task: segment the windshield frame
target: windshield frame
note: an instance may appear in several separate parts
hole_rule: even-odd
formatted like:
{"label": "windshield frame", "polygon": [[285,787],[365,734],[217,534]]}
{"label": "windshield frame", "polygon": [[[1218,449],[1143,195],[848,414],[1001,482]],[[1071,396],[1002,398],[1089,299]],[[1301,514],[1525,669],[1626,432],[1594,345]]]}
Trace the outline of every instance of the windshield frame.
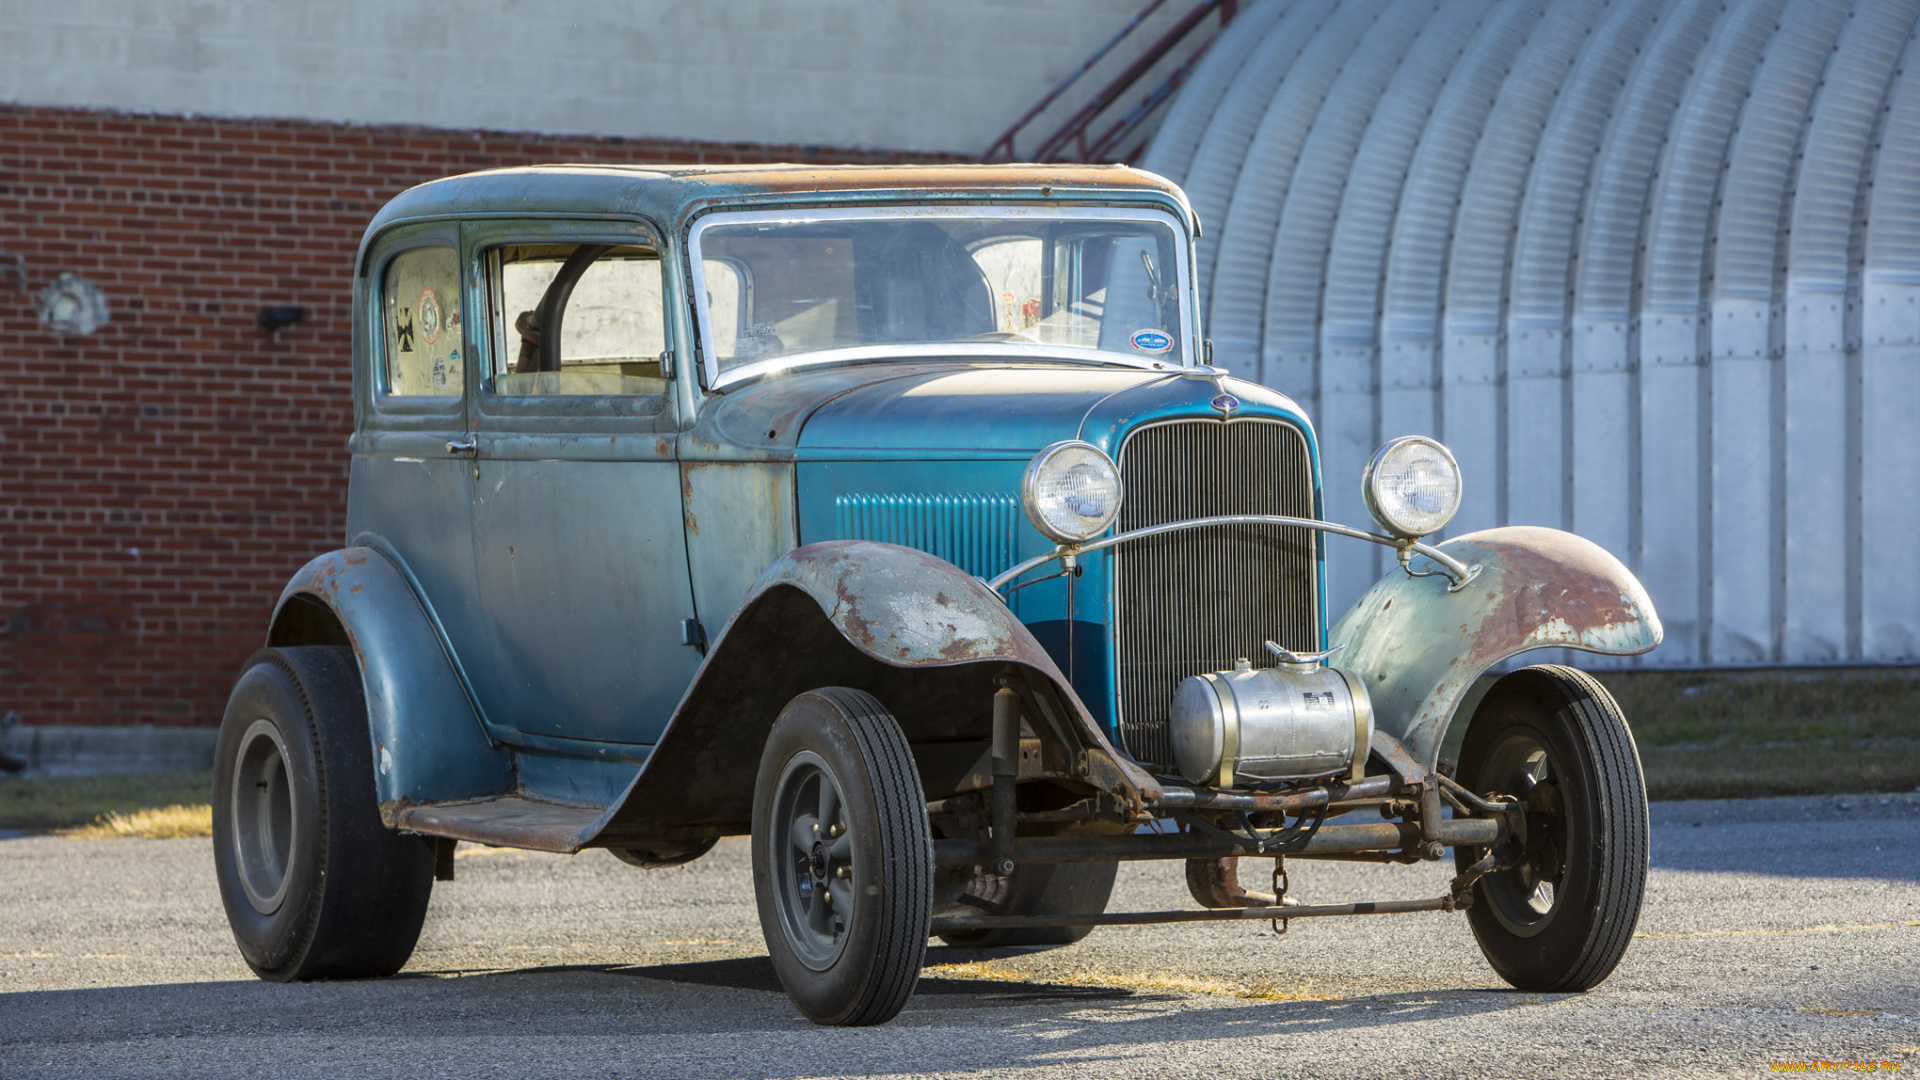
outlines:
{"label": "windshield frame", "polygon": [[[686,252],[702,382],[709,391],[803,366],[937,358],[986,359],[1112,364],[1147,370],[1173,370],[1196,366],[1197,348],[1192,279],[1192,239],[1179,216],[1155,206],[1097,206],[1020,203],[962,204],[916,203],[878,206],[733,210],[717,210],[699,216],[688,229]],[[995,218],[1148,223],[1170,229],[1179,291],[1179,350],[1159,359],[1101,349],[1015,342],[949,342],[851,346],[786,354],[733,367],[722,373],[710,346],[713,339],[700,239],[707,228],[719,226],[771,224],[806,224],[888,218],[977,219]]]}

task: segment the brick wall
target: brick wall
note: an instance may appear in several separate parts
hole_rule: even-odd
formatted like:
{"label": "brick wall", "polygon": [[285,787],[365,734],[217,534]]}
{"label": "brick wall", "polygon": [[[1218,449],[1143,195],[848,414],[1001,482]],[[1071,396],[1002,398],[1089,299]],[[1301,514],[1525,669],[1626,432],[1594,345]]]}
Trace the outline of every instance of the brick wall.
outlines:
{"label": "brick wall", "polygon": [[[309,557],[342,543],[351,421],[349,311],[352,260],[366,222],[391,195],[417,182],[468,170],[536,162],[897,161],[908,155],[771,147],[174,117],[0,105],[0,708],[31,724],[217,724],[235,669],[260,641],[282,583]],[[90,336],[63,339],[37,324],[37,294],[63,272],[77,272],[105,293],[112,321]],[[269,335],[254,324],[263,305],[303,305],[307,321]],[[24,259],[25,283],[14,274],[14,255]]]}

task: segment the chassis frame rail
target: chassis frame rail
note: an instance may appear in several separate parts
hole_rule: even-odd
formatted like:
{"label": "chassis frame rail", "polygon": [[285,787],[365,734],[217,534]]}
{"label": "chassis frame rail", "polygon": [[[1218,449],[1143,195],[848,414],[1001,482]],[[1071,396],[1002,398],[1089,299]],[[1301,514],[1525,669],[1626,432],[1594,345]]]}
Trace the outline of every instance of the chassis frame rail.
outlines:
{"label": "chassis frame rail", "polygon": [[[1198,832],[1016,838],[1007,854],[1016,864],[1201,859],[1268,853],[1251,840],[1238,841]],[[1419,824],[1383,822],[1378,824],[1334,825],[1321,827],[1303,847],[1283,852],[1290,856],[1406,850],[1437,842],[1446,846],[1492,846],[1504,843],[1509,836],[1505,819],[1468,818],[1437,821],[1425,832]],[[959,866],[990,863],[999,856],[991,844],[964,840],[934,840],[934,859],[936,866]]]}
{"label": "chassis frame rail", "polygon": [[934,916],[931,926],[933,934],[994,929],[1115,925],[1138,925],[1182,922],[1268,920],[1454,910],[1460,905],[1451,895],[1436,898],[1394,901],[1365,901],[1341,904],[1269,906],[1222,909],[1181,910],[1033,916]]}

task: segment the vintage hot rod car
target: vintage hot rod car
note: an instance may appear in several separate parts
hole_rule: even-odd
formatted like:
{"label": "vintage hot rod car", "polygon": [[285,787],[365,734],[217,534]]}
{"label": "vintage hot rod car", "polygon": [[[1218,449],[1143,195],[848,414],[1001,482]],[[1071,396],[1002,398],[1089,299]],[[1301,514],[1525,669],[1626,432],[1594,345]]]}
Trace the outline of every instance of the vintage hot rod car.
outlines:
{"label": "vintage hot rod car", "polygon": [[[1453,776],[1439,769],[1441,744],[1470,685],[1509,656],[1544,647],[1629,655],[1654,648],[1662,630],[1641,584],[1597,545],[1549,528],[1498,528],[1428,545],[1458,507],[1462,477],[1443,445],[1417,435],[1387,442],[1361,478],[1378,533],[1324,520],[1315,432],[1294,401],[1211,366],[1193,285],[1194,214],[1175,185],[1127,167],[662,168],[571,166],[492,171],[428,183],[394,198],[369,226],[356,267],[349,540],[294,575],[231,696],[220,737],[214,798],[218,881],[241,954],[262,977],[280,980],[390,974],[406,962],[457,840],[566,853],[599,846],[637,867],[673,866],[747,833],[765,942],[790,998],[820,1024],[883,1023],[911,995],[930,935],[980,946],[1072,942],[1099,924],[1464,910],[1493,968],[1519,988],[1578,991],[1604,979],[1629,944],[1644,893],[1648,826],[1638,755],[1621,712],[1598,682],[1566,666],[1526,666],[1499,676],[1471,714]],[[1301,905],[1285,893],[1284,859],[1440,860],[1452,849],[1458,875],[1429,900]],[[1194,910],[1106,913],[1118,860],[1184,859]],[[1386,545],[1399,564],[1330,627],[1323,569],[1328,539]],[[1274,858],[1274,893],[1247,891],[1236,874],[1241,856]]]}

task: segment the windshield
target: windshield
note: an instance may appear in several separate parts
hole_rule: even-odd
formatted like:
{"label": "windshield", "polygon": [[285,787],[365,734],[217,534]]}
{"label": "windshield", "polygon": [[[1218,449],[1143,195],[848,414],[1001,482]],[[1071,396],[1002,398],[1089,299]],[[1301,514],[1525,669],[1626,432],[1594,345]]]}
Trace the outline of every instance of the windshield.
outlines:
{"label": "windshield", "polygon": [[1146,365],[1187,363],[1186,248],[1171,216],[1145,210],[984,207],[800,211],[713,215],[695,227],[692,242],[702,344],[711,383],[816,359],[884,359],[930,355],[1065,355]]}

